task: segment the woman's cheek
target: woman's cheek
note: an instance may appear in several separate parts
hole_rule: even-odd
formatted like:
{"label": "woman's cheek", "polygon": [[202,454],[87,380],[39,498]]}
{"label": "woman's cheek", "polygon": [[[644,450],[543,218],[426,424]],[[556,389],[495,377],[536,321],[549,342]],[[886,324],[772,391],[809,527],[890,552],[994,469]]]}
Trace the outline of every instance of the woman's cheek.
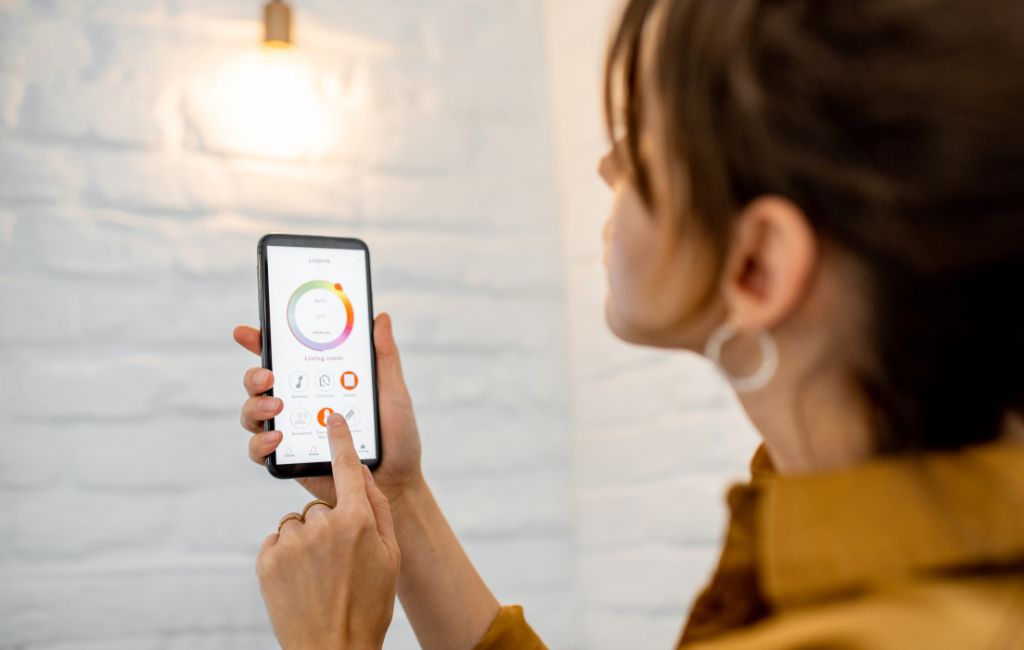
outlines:
{"label": "woman's cheek", "polygon": [[660,283],[656,273],[660,233],[654,221],[643,206],[637,194],[627,185],[617,190],[611,216],[604,226],[605,262],[608,284],[608,295],[606,303],[606,319],[613,332],[628,341],[642,343],[657,308],[658,296],[662,293],[658,287]]}

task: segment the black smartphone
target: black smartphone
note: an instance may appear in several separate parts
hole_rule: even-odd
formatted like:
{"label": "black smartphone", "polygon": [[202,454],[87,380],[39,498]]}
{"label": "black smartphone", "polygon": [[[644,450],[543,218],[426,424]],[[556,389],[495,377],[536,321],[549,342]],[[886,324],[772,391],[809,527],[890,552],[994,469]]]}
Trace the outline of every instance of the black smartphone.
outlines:
{"label": "black smartphone", "polygon": [[372,337],[373,316],[369,250],[363,240],[348,238],[272,234],[262,237],[258,244],[258,277],[263,367],[274,371],[274,387],[267,393],[283,400],[283,412],[265,423],[265,430],[282,430],[283,438],[277,449],[266,458],[267,470],[277,478],[290,478],[331,474],[331,460],[326,431],[327,418],[334,412],[344,416],[350,427],[355,448],[363,463],[374,469],[382,462],[375,351]]}

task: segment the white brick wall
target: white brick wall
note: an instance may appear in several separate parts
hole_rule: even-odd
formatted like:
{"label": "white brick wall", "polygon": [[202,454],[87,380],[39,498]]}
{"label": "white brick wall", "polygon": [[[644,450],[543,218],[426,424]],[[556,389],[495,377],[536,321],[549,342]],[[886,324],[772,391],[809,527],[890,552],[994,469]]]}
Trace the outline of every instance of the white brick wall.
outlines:
{"label": "white brick wall", "polygon": [[[552,647],[620,648],[630,639],[666,648],[695,589],[704,579],[720,529],[723,478],[741,468],[751,440],[720,384],[700,362],[619,345],[603,328],[598,247],[607,198],[592,172],[601,143],[597,78],[609,4],[570,0],[296,0],[298,49],[326,87],[321,98],[332,120],[331,135],[305,148],[274,156],[224,134],[225,123],[211,117],[223,63],[256,48],[260,0],[0,0],[0,402],[6,415],[0,457],[0,648],[274,648],[251,566],[257,545],[282,514],[307,500],[298,486],[275,481],[245,458],[246,435],[237,425],[241,371],[255,362],[229,339],[233,324],[256,321],[254,246],[259,235],[269,231],[356,235],[373,249],[375,305],[392,312],[424,438],[425,468],[449,516],[489,583],[504,602],[520,602]],[[416,647],[413,635],[399,612],[386,647]]]}

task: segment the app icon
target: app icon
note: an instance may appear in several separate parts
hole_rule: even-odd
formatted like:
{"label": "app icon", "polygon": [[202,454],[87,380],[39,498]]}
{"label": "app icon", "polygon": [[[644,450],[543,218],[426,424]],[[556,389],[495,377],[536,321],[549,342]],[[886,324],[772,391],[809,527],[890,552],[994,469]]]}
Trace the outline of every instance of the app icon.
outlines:
{"label": "app icon", "polygon": [[357,374],[352,371],[347,371],[341,374],[340,380],[341,386],[347,390],[352,390],[356,388],[359,382]]}
{"label": "app icon", "polygon": [[331,376],[325,373],[323,373],[317,376],[317,386],[319,390],[324,391],[330,389],[332,384],[332,380]]}
{"label": "app icon", "polygon": [[322,427],[327,427],[327,420],[334,412],[331,408],[325,407],[320,410],[317,415],[317,420]]}
{"label": "app icon", "polygon": [[289,380],[289,384],[293,391],[304,391],[309,389],[309,379],[306,373],[302,371],[297,371],[292,373]]}
{"label": "app icon", "polygon": [[356,425],[360,420],[360,413],[358,409],[354,407],[344,407],[340,412],[350,426]]}
{"label": "app icon", "polygon": [[310,423],[310,414],[308,410],[304,408],[299,408],[291,413],[290,420],[293,426],[297,428],[306,428]]}

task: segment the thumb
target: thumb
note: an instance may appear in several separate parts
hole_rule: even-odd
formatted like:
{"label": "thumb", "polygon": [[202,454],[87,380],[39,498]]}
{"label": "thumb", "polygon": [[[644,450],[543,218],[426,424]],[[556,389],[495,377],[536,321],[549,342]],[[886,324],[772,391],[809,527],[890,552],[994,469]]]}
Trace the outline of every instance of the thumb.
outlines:
{"label": "thumb", "polygon": [[377,365],[378,381],[383,393],[387,395],[393,395],[396,391],[407,392],[398,348],[393,335],[393,322],[388,312],[382,312],[375,318],[373,331]]}
{"label": "thumb", "polygon": [[328,418],[328,440],[331,453],[332,470],[336,491],[338,504],[351,503],[364,492],[362,473],[362,464],[354,448],[350,430],[344,418],[340,414],[334,413]]}
{"label": "thumb", "polygon": [[368,467],[363,466],[363,476],[366,495],[374,515],[378,532],[380,536],[394,556],[398,553],[398,546],[390,504],[386,497],[377,486]]}

